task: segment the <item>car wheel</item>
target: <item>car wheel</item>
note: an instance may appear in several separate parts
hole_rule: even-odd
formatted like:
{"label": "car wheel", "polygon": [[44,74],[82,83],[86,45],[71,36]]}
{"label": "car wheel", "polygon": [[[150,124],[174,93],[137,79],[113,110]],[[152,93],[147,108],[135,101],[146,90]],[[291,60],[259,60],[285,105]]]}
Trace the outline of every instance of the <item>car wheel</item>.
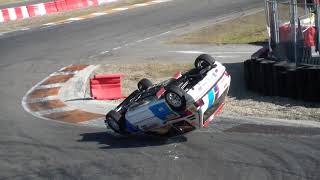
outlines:
{"label": "car wheel", "polygon": [[138,83],[137,85],[139,90],[142,91],[147,89],[152,86],[153,86],[153,84],[149,79],[143,78],[145,79],[141,79]]}
{"label": "car wheel", "polygon": [[106,121],[109,127],[114,131],[118,133],[121,133],[120,123],[121,115],[120,113],[114,110],[111,110],[106,116]]}
{"label": "car wheel", "polygon": [[166,87],[165,98],[165,99],[167,103],[171,108],[172,109],[176,111],[182,111],[186,109],[186,100],[184,94],[185,94],[183,90],[180,88],[176,86],[171,86],[167,88]]}
{"label": "car wheel", "polygon": [[198,56],[195,61],[194,64],[196,69],[201,70],[206,69],[204,68],[210,67],[210,69],[214,67],[215,61],[213,57],[207,54],[203,54],[199,56]]}

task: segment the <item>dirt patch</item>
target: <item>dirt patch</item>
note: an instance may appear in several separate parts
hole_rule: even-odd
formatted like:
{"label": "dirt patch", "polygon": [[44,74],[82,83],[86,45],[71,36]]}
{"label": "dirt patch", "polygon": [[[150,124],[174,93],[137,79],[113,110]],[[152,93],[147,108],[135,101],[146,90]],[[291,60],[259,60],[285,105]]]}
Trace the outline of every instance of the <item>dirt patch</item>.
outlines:
{"label": "dirt patch", "polygon": [[8,5],[9,4],[23,2],[27,2],[27,0],[0,0],[0,5]]}
{"label": "dirt patch", "polygon": [[72,110],[74,111],[69,111],[54,113],[48,114],[43,116],[50,119],[60,120],[61,121],[73,123],[77,123],[86,121],[93,120],[100,118],[103,118],[104,116],[100,114],[93,113],[87,112],[80,110]]}
{"label": "dirt patch", "polygon": [[264,11],[251,15],[239,17],[235,19],[228,21],[212,25],[201,29],[194,32],[188,33],[178,37],[172,40],[169,40],[168,43],[187,44],[242,44],[257,43],[266,42],[268,37],[266,27],[266,20]]}
{"label": "dirt patch", "polygon": [[73,75],[55,75],[57,76],[52,76],[50,77],[41,84],[42,85],[46,85],[60,83],[64,83],[73,77]]}
{"label": "dirt patch", "polygon": [[[232,77],[231,85],[228,97],[226,99],[226,105],[222,112],[222,115],[233,116],[247,116],[271,118],[277,118],[295,120],[309,120],[320,121],[320,103],[309,103],[301,101],[298,101],[287,98],[262,96],[253,92],[247,91],[244,82],[243,71],[243,67],[242,63],[233,63],[229,64],[225,64]],[[103,65],[92,74],[102,74],[121,73],[125,74],[122,84],[124,94],[127,95],[131,92],[137,89],[137,84],[140,79],[145,78],[151,79],[153,83],[158,83],[171,77],[178,71],[185,71],[193,66],[192,64],[138,64],[134,65]],[[121,100],[114,101],[120,104]]]}
{"label": "dirt patch", "polygon": [[31,110],[34,111],[50,110],[51,109],[64,107],[66,106],[62,101],[58,100],[48,100],[50,101],[45,101],[33,103],[29,103],[28,105]]}
{"label": "dirt patch", "polygon": [[58,95],[60,89],[58,86],[57,88],[53,88],[41,89],[37,89],[33,91],[29,94],[28,99],[37,98],[42,98],[50,96]]}
{"label": "dirt patch", "polygon": [[65,72],[67,72],[80,71],[86,68],[87,66],[88,68],[88,65],[82,64],[78,64],[76,65],[72,65],[67,67],[60,71]]}

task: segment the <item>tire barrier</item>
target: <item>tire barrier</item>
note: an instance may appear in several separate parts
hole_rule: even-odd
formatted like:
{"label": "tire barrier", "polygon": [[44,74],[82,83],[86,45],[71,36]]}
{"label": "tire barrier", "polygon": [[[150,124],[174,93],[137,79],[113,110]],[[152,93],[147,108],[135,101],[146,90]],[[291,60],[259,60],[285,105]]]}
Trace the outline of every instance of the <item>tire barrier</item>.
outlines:
{"label": "tire barrier", "polygon": [[264,58],[257,58],[255,59],[249,59],[244,62],[244,75],[247,88],[252,91],[260,93],[267,96],[279,96],[308,101],[320,102],[320,66],[308,66],[296,67],[295,64],[284,61],[276,62],[276,61]]}
{"label": "tire barrier", "polygon": [[48,14],[65,11],[84,8],[94,6],[110,3],[118,1],[119,0],[56,0],[50,2],[34,4],[25,6],[9,8],[4,9],[0,9],[0,23],[18,20],[36,16],[42,16]]}

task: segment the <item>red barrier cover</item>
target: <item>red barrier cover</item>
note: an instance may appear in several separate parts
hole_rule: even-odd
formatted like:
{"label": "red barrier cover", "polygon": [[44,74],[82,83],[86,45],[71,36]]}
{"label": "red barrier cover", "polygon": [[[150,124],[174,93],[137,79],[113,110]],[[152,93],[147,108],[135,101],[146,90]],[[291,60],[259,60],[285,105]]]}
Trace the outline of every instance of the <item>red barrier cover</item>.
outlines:
{"label": "red barrier cover", "polygon": [[47,14],[56,13],[58,11],[56,6],[55,2],[48,2],[44,3],[44,4],[46,11]]}
{"label": "red barrier cover", "polygon": [[23,17],[21,7],[16,7],[18,8],[14,8],[17,19],[23,19]]}
{"label": "red barrier cover", "polygon": [[85,0],[83,1],[87,1],[88,6],[98,6],[98,0]]}
{"label": "red barrier cover", "polygon": [[92,79],[90,79],[90,91],[91,95],[94,99],[103,100],[111,100],[124,98],[124,97],[121,92],[121,78],[124,76],[121,74],[112,74],[110,75],[97,75]]}
{"label": "red barrier cover", "polygon": [[68,10],[67,4],[66,4],[65,0],[55,0],[54,2],[56,6],[58,12],[59,11],[64,11]]}
{"label": "red barrier cover", "polygon": [[283,24],[285,25],[281,25],[279,28],[280,40],[281,42],[285,42],[289,40],[290,39],[289,36],[290,31],[291,27],[290,29],[290,24]]}
{"label": "red barrier cover", "polygon": [[65,0],[67,5],[68,10],[70,10],[82,8],[84,7],[82,1],[83,0]]}
{"label": "red barrier cover", "polygon": [[81,0],[83,5],[83,7],[88,7],[89,5],[89,4],[88,0]]}
{"label": "red barrier cover", "polygon": [[[303,26],[302,28],[304,32],[303,31],[304,39],[304,44],[309,47],[314,46],[315,46],[316,31],[315,27],[313,27]],[[281,25],[279,29],[280,36],[280,40],[281,42],[285,42],[290,40],[290,34],[291,28],[289,24],[284,24],[286,25]]]}
{"label": "red barrier cover", "polygon": [[316,40],[316,29],[313,25],[312,27],[309,27],[304,33],[304,38],[305,42],[304,40],[306,46],[311,47],[316,45],[315,38]]}
{"label": "red barrier cover", "polygon": [[4,22],[10,21],[10,18],[8,9],[2,9],[2,11]]}
{"label": "red barrier cover", "polygon": [[28,5],[27,7],[28,13],[30,17],[33,17],[37,15],[36,13],[37,9],[38,8],[32,5]]}

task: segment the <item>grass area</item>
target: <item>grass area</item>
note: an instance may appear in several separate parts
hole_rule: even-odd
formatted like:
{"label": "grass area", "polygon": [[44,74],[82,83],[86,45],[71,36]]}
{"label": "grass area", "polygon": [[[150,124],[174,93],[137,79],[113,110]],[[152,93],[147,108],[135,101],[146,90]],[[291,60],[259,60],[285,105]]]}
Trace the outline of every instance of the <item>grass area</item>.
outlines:
{"label": "grass area", "polygon": [[[226,99],[226,104],[222,114],[229,116],[247,116],[271,118],[277,118],[295,120],[309,120],[320,121],[320,104],[303,102],[281,97],[267,97],[247,91],[244,85],[244,79],[242,70],[243,66],[234,67],[228,68],[232,78],[231,86],[228,97]],[[134,65],[123,64],[117,65],[115,64],[101,65],[93,74],[102,74],[121,73],[125,75],[122,84],[122,90],[125,95],[129,95],[133,91],[137,89],[137,84],[141,78],[146,78],[151,79],[153,83],[158,83],[171,77],[178,71],[185,71],[194,66],[191,64],[132,64]],[[122,101],[120,100],[113,102],[119,103]]]}
{"label": "grass area", "polygon": [[169,43],[186,44],[241,44],[258,43],[267,41],[268,36],[267,35],[266,27],[265,12],[259,12],[259,13],[242,17],[239,17],[235,19],[221,23],[209,26],[201,29],[195,32],[188,33],[169,41]]}
{"label": "grass area", "polygon": [[2,5],[14,3],[23,2],[28,0],[0,0],[0,5]]}
{"label": "grass area", "polygon": [[63,20],[70,18],[82,16],[90,14],[96,12],[107,11],[112,9],[113,8],[130,5],[138,3],[146,2],[148,0],[121,0],[121,1],[110,4],[94,7],[90,7],[88,8],[69,11],[56,13],[57,14],[52,14],[36,17],[15,21],[11,21],[4,23],[0,24],[0,32],[6,32],[13,31],[19,29],[28,27],[28,28],[32,27],[36,27],[46,23],[55,22]]}

